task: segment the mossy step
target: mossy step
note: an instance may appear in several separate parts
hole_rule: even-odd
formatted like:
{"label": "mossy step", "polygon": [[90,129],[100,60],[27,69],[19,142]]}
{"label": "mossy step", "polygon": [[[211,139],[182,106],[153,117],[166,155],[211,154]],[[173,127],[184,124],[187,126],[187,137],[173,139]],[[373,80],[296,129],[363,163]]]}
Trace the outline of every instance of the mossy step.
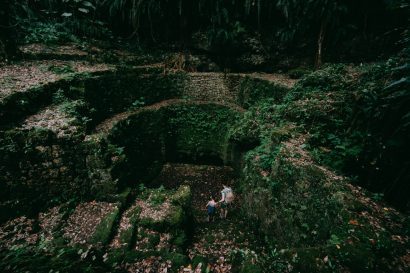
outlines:
{"label": "mossy step", "polygon": [[[121,217],[116,235],[109,246],[112,248],[123,248],[127,249],[133,245],[132,238],[141,237],[139,228],[150,229],[160,237],[162,238],[163,233],[159,234],[158,232],[172,232],[176,234],[181,232],[185,228],[179,229],[183,224],[185,217],[185,210],[189,209],[191,194],[189,186],[182,186],[176,191],[148,189],[144,190],[140,196],[132,202],[129,208],[125,210]],[[142,212],[145,216],[140,216]]]}
{"label": "mossy step", "polygon": [[135,231],[139,214],[141,210],[134,201],[133,205],[124,212],[120,219],[118,229],[115,236],[111,242],[110,245],[111,248],[120,248],[129,249],[133,244],[132,240],[135,236]]}
{"label": "mossy step", "polygon": [[108,243],[112,232],[113,226],[119,215],[119,211],[120,203],[94,202],[80,203],[69,217],[67,221],[67,225],[63,228],[63,238],[73,245],[77,244],[82,245],[104,245]]}
{"label": "mossy step", "polygon": [[138,221],[138,225],[161,231],[173,229],[177,229],[183,225],[187,214],[186,211],[189,207],[191,196],[190,186],[180,186],[178,190],[174,191],[162,189],[157,189],[145,190],[140,197],[141,199],[137,200],[137,205],[141,210]]}

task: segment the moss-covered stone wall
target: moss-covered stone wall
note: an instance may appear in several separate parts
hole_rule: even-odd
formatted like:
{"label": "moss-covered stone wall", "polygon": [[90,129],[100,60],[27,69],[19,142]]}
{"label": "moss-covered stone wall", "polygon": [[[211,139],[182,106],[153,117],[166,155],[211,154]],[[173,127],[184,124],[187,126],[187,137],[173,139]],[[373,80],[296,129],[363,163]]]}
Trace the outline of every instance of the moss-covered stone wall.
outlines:
{"label": "moss-covered stone wall", "polygon": [[165,140],[166,160],[170,162],[191,162],[222,165],[225,164],[230,164],[228,156],[228,131],[230,127],[241,114],[232,109],[218,105],[206,104],[204,105],[181,105],[166,109],[165,114],[168,118],[167,130],[165,133]]}
{"label": "moss-covered stone wall", "polygon": [[[238,75],[183,73],[169,73],[153,68],[118,68],[110,71],[75,74],[55,82],[11,94],[0,101],[0,170],[1,208],[5,211],[11,210],[17,214],[31,206],[38,207],[73,198],[103,198],[130,183],[148,182],[158,174],[164,162],[192,162],[210,164],[232,164],[232,148],[227,137],[230,126],[241,116],[241,104],[247,107],[261,97],[275,96],[273,85],[267,82],[264,94],[251,89],[253,81]],[[88,138],[87,134],[106,119],[122,112],[130,116],[116,124],[106,137]],[[176,98],[180,100],[175,106],[171,100]],[[61,122],[60,116],[67,116],[67,121]],[[168,106],[162,105],[161,101],[171,102]],[[16,203],[18,199],[29,201]]]}
{"label": "moss-covered stone wall", "polygon": [[227,156],[228,141],[227,134],[230,124],[241,115],[235,110],[224,106],[213,104],[195,104],[183,103],[175,105],[169,105],[158,110],[152,109],[135,114],[116,124],[108,136],[109,143],[122,153],[125,159],[113,169],[114,176],[120,180],[136,183],[151,181],[160,171],[164,162],[168,161],[175,162],[185,162],[229,164]]}
{"label": "moss-covered stone wall", "polygon": [[165,74],[162,70],[139,68],[119,68],[109,71],[100,71],[89,73],[76,73],[54,82],[37,86],[21,92],[16,92],[6,97],[0,99],[0,128],[10,128],[23,118],[38,111],[53,102],[53,97],[57,91],[61,91],[70,99],[83,99],[88,105],[88,115],[91,120],[90,126],[95,125],[104,119],[116,113],[122,112],[134,106],[148,105],[165,100],[176,98],[237,104],[246,108],[263,98],[270,97],[280,98],[287,92],[285,87],[266,81],[237,74],[207,73],[171,73]]}
{"label": "moss-covered stone wall", "polygon": [[32,129],[34,130],[11,130],[1,133],[0,138],[0,173],[1,201],[0,208],[2,217],[6,217],[10,214],[20,213],[20,210],[38,208],[40,209],[42,205],[56,202],[73,197],[77,194],[81,195],[88,194],[89,185],[87,185],[85,162],[83,150],[81,144],[82,139],[63,139],[59,138],[49,130]]}
{"label": "moss-covered stone wall", "polygon": [[44,85],[32,88],[23,92],[16,92],[0,100],[0,128],[11,127],[15,123],[27,116],[35,113],[44,107],[52,103],[53,95],[58,90],[65,90],[68,94],[71,87],[81,85],[80,74],[66,79],[64,79]]}
{"label": "moss-covered stone wall", "polygon": [[124,71],[120,70],[115,73],[108,75],[93,78],[86,80],[84,97],[85,101],[89,104],[92,118],[95,124],[116,113],[122,112],[127,110],[131,107],[136,107],[150,105],[165,100],[182,97],[182,89],[184,78],[187,76],[183,73],[164,74],[160,71],[153,70],[151,71],[140,70]]}

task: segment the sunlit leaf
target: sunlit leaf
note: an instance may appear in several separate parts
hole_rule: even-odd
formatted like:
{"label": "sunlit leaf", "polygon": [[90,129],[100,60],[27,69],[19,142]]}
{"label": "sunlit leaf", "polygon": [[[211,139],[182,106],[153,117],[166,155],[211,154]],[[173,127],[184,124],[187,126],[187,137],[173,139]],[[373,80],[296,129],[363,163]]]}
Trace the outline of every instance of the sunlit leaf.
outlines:
{"label": "sunlit leaf", "polygon": [[89,10],[84,8],[78,8],[79,11],[85,13],[89,13]]}
{"label": "sunlit leaf", "polygon": [[96,9],[96,8],[91,2],[87,1],[83,1],[82,4],[87,7],[94,9]]}

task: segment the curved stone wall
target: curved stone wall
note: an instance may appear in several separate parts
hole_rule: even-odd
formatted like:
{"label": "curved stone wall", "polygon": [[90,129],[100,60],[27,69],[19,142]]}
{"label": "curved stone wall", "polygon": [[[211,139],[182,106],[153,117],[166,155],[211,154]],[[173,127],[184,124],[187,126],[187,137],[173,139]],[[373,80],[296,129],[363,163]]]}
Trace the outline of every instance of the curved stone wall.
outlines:
{"label": "curved stone wall", "polygon": [[[225,164],[233,164],[233,147],[227,139],[229,126],[235,122],[244,110],[241,106],[249,107],[261,94],[252,89],[254,83],[273,87],[273,83],[259,79],[243,79],[243,75],[225,75],[221,73],[180,73],[166,74],[159,69],[138,67],[131,69],[119,69],[72,75],[57,81],[6,96],[0,100],[0,211],[6,218],[9,212],[18,213],[23,210],[17,200],[28,200],[23,204],[36,207],[53,202],[60,202],[76,196],[86,196],[103,199],[129,183],[147,182],[159,172],[164,161],[175,162]],[[272,94],[266,92],[261,96],[274,96],[273,92],[281,92],[283,87],[269,89]]]}
{"label": "curved stone wall", "polygon": [[109,143],[121,151],[124,158],[113,170],[113,176],[121,181],[134,183],[147,182],[153,179],[160,171],[164,162],[182,162],[223,165],[230,164],[228,149],[228,132],[230,127],[241,114],[236,110],[223,105],[208,103],[197,103],[190,104],[185,102],[167,105],[158,109],[149,109],[141,111],[120,121],[109,131],[107,139]]}

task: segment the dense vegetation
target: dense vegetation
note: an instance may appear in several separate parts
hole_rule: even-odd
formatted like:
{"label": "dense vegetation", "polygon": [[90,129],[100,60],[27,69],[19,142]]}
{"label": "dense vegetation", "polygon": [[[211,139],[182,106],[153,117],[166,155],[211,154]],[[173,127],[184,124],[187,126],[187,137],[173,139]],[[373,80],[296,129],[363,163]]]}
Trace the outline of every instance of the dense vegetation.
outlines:
{"label": "dense vegetation", "polygon": [[312,0],[300,2],[289,0],[267,1],[263,0],[227,1],[218,0],[206,1],[173,0],[169,1],[142,0],[134,1],[129,0],[51,1],[37,1],[3,1],[1,10],[5,14],[1,18],[2,38],[2,55],[13,55],[15,51],[15,40],[18,35],[21,42],[38,42],[77,41],[78,37],[89,37],[115,40],[118,35],[132,41],[160,45],[172,42],[185,48],[189,47],[201,50],[208,50],[225,66],[232,66],[240,63],[267,68],[267,61],[272,59],[279,62],[285,54],[291,62],[303,60],[318,66],[324,61],[351,61],[356,63],[389,55],[401,46],[396,42],[405,29],[409,9],[405,0],[352,1]]}
{"label": "dense vegetation", "polygon": [[[3,0],[0,4],[0,268],[5,272],[230,272],[238,273],[261,272],[408,272],[410,268],[410,92],[410,4],[404,0],[99,0]],[[204,207],[211,195],[219,194],[223,184],[232,186],[237,197],[227,220],[204,224]]]}

